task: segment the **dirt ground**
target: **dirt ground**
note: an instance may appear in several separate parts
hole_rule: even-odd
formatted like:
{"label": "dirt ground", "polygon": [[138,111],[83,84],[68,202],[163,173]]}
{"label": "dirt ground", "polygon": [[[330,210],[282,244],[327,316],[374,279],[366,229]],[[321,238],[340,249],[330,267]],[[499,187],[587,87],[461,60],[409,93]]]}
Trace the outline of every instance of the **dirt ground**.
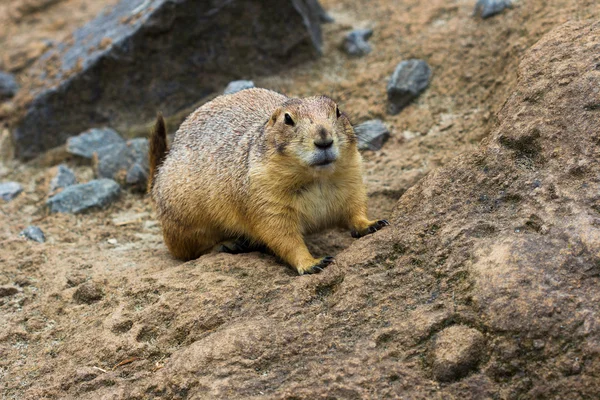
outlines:
{"label": "dirt ground", "polygon": [[[0,285],[15,285],[20,292],[0,299],[0,392],[3,398],[145,398],[155,396],[210,398],[310,398],[310,391],[300,391],[304,367],[296,364],[283,368],[286,357],[297,362],[311,353],[287,354],[285,339],[273,340],[279,362],[270,365],[241,360],[235,367],[197,372],[197,387],[178,386],[178,390],[153,387],[148,382],[173,361],[190,367],[212,363],[232,352],[225,339],[239,347],[248,346],[253,337],[269,341],[266,318],[298,320],[297,334],[302,338],[302,312],[322,306],[337,279],[344,279],[338,268],[326,276],[301,277],[269,255],[254,253],[241,255],[209,254],[186,264],[169,257],[147,196],[124,192],[119,201],[104,210],[81,215],[49,215],[45,207],[51,169],[34,161],[26,165],[6,158],[0,165],[0,180],[14,180],[24,185],[24,193],[11,202],[0,204]],[[548,31],[569,20],[583,20],[600,15],[600,6],[591,0],[522,0],[498,16],[485,20],[471,16],[475,1],[374,0],[367,3],[354,0],[321,0],[336,22],[324,26],[324,57],[274,77],[250,77],[257,85],[295,96],[326,94],[337,100],[355,124],[378,117],[391,129],[391,138],[380,151],[364,153],[370,216],[389,219],[400,196],[429,172],[476,148],[498,121],[496,116],[517,81],[517,67],[524,53]],[[98,2],[87,0],[39,1],[27,0],[0,3],[0,68],[14,72],[22,83],[27,79],[26,66],[46,48],[116,1]],[[400,61],[412,58],[426,59],[434,73],[428,90],[397,116],[386,115],[386,80]],[[335,313],[332,308],[307,322],[316,328],[348,325],[348,334],[318,351],[341,351],[340,362],[355,366],[362,361],[343,351],[360,342],[350,332],[357,323],[350,313]],[[312,254],[344,256],[348,248],[357,253],[362,247],[346,232],[330,231],[307,238]],[[364,58],[350,58],[339,49],[343,34],[353,27],[373,27],[373,52]],[[43,245],[17,237],[19,232],[31,223],[40,226],[48,239]],[[67,159],[81,183],[93,178],[91,166],[74,159]],[[420,361],[415,356],[413,372],[394,378],[409,387],[421,376]],[[433,398],[441,385],[432,379],[423,389],[421,398]],[[383,281],[380,287],[397,292],[398,301],[412,302],[401,287],[387,287]],[[207,347],[199,360],[183,361],[187,353],[199,352],[198,345]],[[385,327],[385,321],[375,313],[362,322]],[[0,106],[0,118],[12,112],[10,102]],[[365,377],[356,385],[383,387]],[[350,398],[355,395],[341,389],[331,397]],[[369,393],[374,399],[392,396],[383,390]],[[99,290],[98,300],[81,292]],[[316,286],[316,296],[306,297],[304,292]],[[272,308],[288,299],[288,308]],[[247,360],[257,360],[249,346]],[[318,341],[320,333],[307,339],[307,343]],[[318,368],[318,360],[311,360],[310,368]],[[216,331],[222,340],[211,339]]]}

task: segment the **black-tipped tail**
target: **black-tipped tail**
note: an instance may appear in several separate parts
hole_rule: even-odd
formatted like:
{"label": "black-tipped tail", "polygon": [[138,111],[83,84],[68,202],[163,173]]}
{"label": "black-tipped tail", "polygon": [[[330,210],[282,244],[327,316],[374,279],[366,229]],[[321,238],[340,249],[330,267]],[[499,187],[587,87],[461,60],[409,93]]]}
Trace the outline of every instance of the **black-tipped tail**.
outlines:
{"label": "black-tipped tail", "polygon": [[148,188],[148,192],[151,191],[156,173],[158,168],[162,163],[168,152],[167,137],[165,124],[163,116],[159,112],[149,143],[149,167]]}

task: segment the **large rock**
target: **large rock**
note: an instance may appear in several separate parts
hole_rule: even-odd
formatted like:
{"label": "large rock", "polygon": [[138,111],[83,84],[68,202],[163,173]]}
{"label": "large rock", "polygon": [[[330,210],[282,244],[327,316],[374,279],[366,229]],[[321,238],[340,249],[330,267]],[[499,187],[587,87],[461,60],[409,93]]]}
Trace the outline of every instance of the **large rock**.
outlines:
{"label": "large rock", "polygon": [[26,160],[47,149],[63,144],[67,138],[91,126],[110,126],[124,132],[133,125],[138,126],[154,120],[157,110],[169,115],[193,104],[237,77],[265,75],[319,54],[321,50],[321,20],[324,15],[317,0],[253,0],[241,1],[219,0],[213,1],[173,0],[124,0],[78,30],[67,40],[44,54],[29,71],[29,87],[23,87],[15,101],[22,109],[15,120],[13,133],[17,156]]}
{"label": "large rock", "polygon": [[91,209],[104,207],[108,205],[118,198],[120,191],[119,185],[114,180],[108,179],[98,179],[86,183],[69,186],[58,194],[48,199],[47,204],[52,213],[58,212],[63,213],[80,213]]}
{"label": "large rock", "polygon": [[[168,363],[149,378],[138,380],[135,388],[123,379],[111,391],[130,398],[142,392],[147,396],[229,398],[366,398],[587,399],[600,398],[600,157],[600,73],[595,48],[600,41],[600,23],[569,23],[547,35],[525,55],[519,69],[519,81],[499,114],[498,123],[478,150],[458,157],[443,168],[433,171],[401,197],[392,215],[391,226],[359,240],[336,256],[336,263],[320,275],[306,279],[276,275],[272,265],[248,257],[235,269],[234,258],[201,258],[185,266],[200,270],[202,292],[181,302],[181,293],[175,289],[161,296],[173,296],[149,306],[143,324],[168,312],[169,328],[158,323],[144,328],[160,348],[171,349],[174,341],[185,344],[170,354]],[[185,311],[194,316],[187,320],[179,318]],[[167,309],[166,304],[178,304],[176,310]],[[203,305],[186,309],[184,303]],[[109,392],[98,390],[97,398]]]}
{"label": "large rock", "polygon": [[103,127],[105,128],[98,128],[90,129],[75,136],[68,138],[67,143],[66,150],[70,153],[84,158],[91,159],[95,153],[108,146],[124,143],[124,139],[114,130],[109,128]]}

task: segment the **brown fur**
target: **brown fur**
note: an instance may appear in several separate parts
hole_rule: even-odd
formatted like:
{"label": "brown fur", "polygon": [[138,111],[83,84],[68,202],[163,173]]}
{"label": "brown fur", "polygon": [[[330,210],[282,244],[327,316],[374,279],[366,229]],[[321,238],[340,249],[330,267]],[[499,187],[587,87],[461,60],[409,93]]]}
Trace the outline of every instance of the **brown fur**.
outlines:
{"label": "brown fur", "polygon": [[[156,177],[151,191],[162,226],[165,241],[170,251],[175,257],[186,260],[195,258],[207,252],[220,243],[243,238],[255,244],[265,245],[283,260],[293,266],[300,274],[318,272],[331,261],[327,259],[314,259],[303,241],[303,234],[337,226],[351,228],[357,236],[373,232],[387,223],[369,220],[366,215],[366,193],[362,178],[361,158],[357,150],[355,133],[347,117],[339,112],[333,100],[323,96],[292,100],[280,94],[262,89],[249,89],[231,95],[221,96],[199,108],[186,119],[177,132],[168,155],[161,164],[161,157],[166,151],[164,124],[159,119],[151,144],[150,163],[153,168],[151,175]],[[326,151],[316,146],[332,140],[333,144]],[[286,123],[286,113],[293,121],[293,127]],[[316,165],[334,159],[334,163],[324,166]]]}
{"label": "brown fur", "polygon": [[149,141],[149,167],[148,192],[151,192],[155,175],[159,166],[161,165],[168,152],[168,149],[165,123],[162,114],[159,114]]}

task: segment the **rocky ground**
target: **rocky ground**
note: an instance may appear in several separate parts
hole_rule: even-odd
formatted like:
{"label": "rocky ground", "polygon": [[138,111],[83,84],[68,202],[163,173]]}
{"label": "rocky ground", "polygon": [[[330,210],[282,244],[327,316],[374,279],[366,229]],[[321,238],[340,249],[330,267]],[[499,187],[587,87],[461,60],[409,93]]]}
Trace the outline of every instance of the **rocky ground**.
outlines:
{"label": "rocky ground", "polygon": [[[12,160],[3,131],[1,181],[19,181],[24,190],[11,201],[0,203],[0,388],[4,398],[424,398],[596,398],[600,396],[600,191],[600,105],[600,25],[592,20],[600,11],[595,1],[522,1],[487,20],[472,16],[474,1],[369,1],[321,1],[336,22],[324,26],[323,57],[272,77],[247,77],[257,85],[300,97],[324,92],[335,99],[356,124],[375,118],[383,120],[392,134],[381,150],[364,152],[371,216],[390,219],[391,227],[356,241],[347,232],[329,231],[307,239],[314,255],[336,254],[337,262],[319,275],[300,277],[269,255],[257,253],[234,255],[213,253],[184,264],[169,257],[147,197],[126,188],[108,208],[77,215],[49,213],[46,202],[56,164],[66,161],[80,183],[95,178],[90,160],[60,153],[23,163]],[[59,40],[101,10],[90,0],[32,1],[4,3],[0,30],[1,68],[15,74],[20,85],[27,82],[26,66],[40,54],[32,50],[49,40]],[[429,89],[396,116],[387,114],[386,84],[400,60],[425,59],[433,71]],[[353,28],[373,28],[370,54],[349,57],[341,48],[344,35]],[[46,236],[43,244],[18,236],[29,225],[38,225]],[[9,100],[0,106],[0,116],[8,118],[14,107]]]}

